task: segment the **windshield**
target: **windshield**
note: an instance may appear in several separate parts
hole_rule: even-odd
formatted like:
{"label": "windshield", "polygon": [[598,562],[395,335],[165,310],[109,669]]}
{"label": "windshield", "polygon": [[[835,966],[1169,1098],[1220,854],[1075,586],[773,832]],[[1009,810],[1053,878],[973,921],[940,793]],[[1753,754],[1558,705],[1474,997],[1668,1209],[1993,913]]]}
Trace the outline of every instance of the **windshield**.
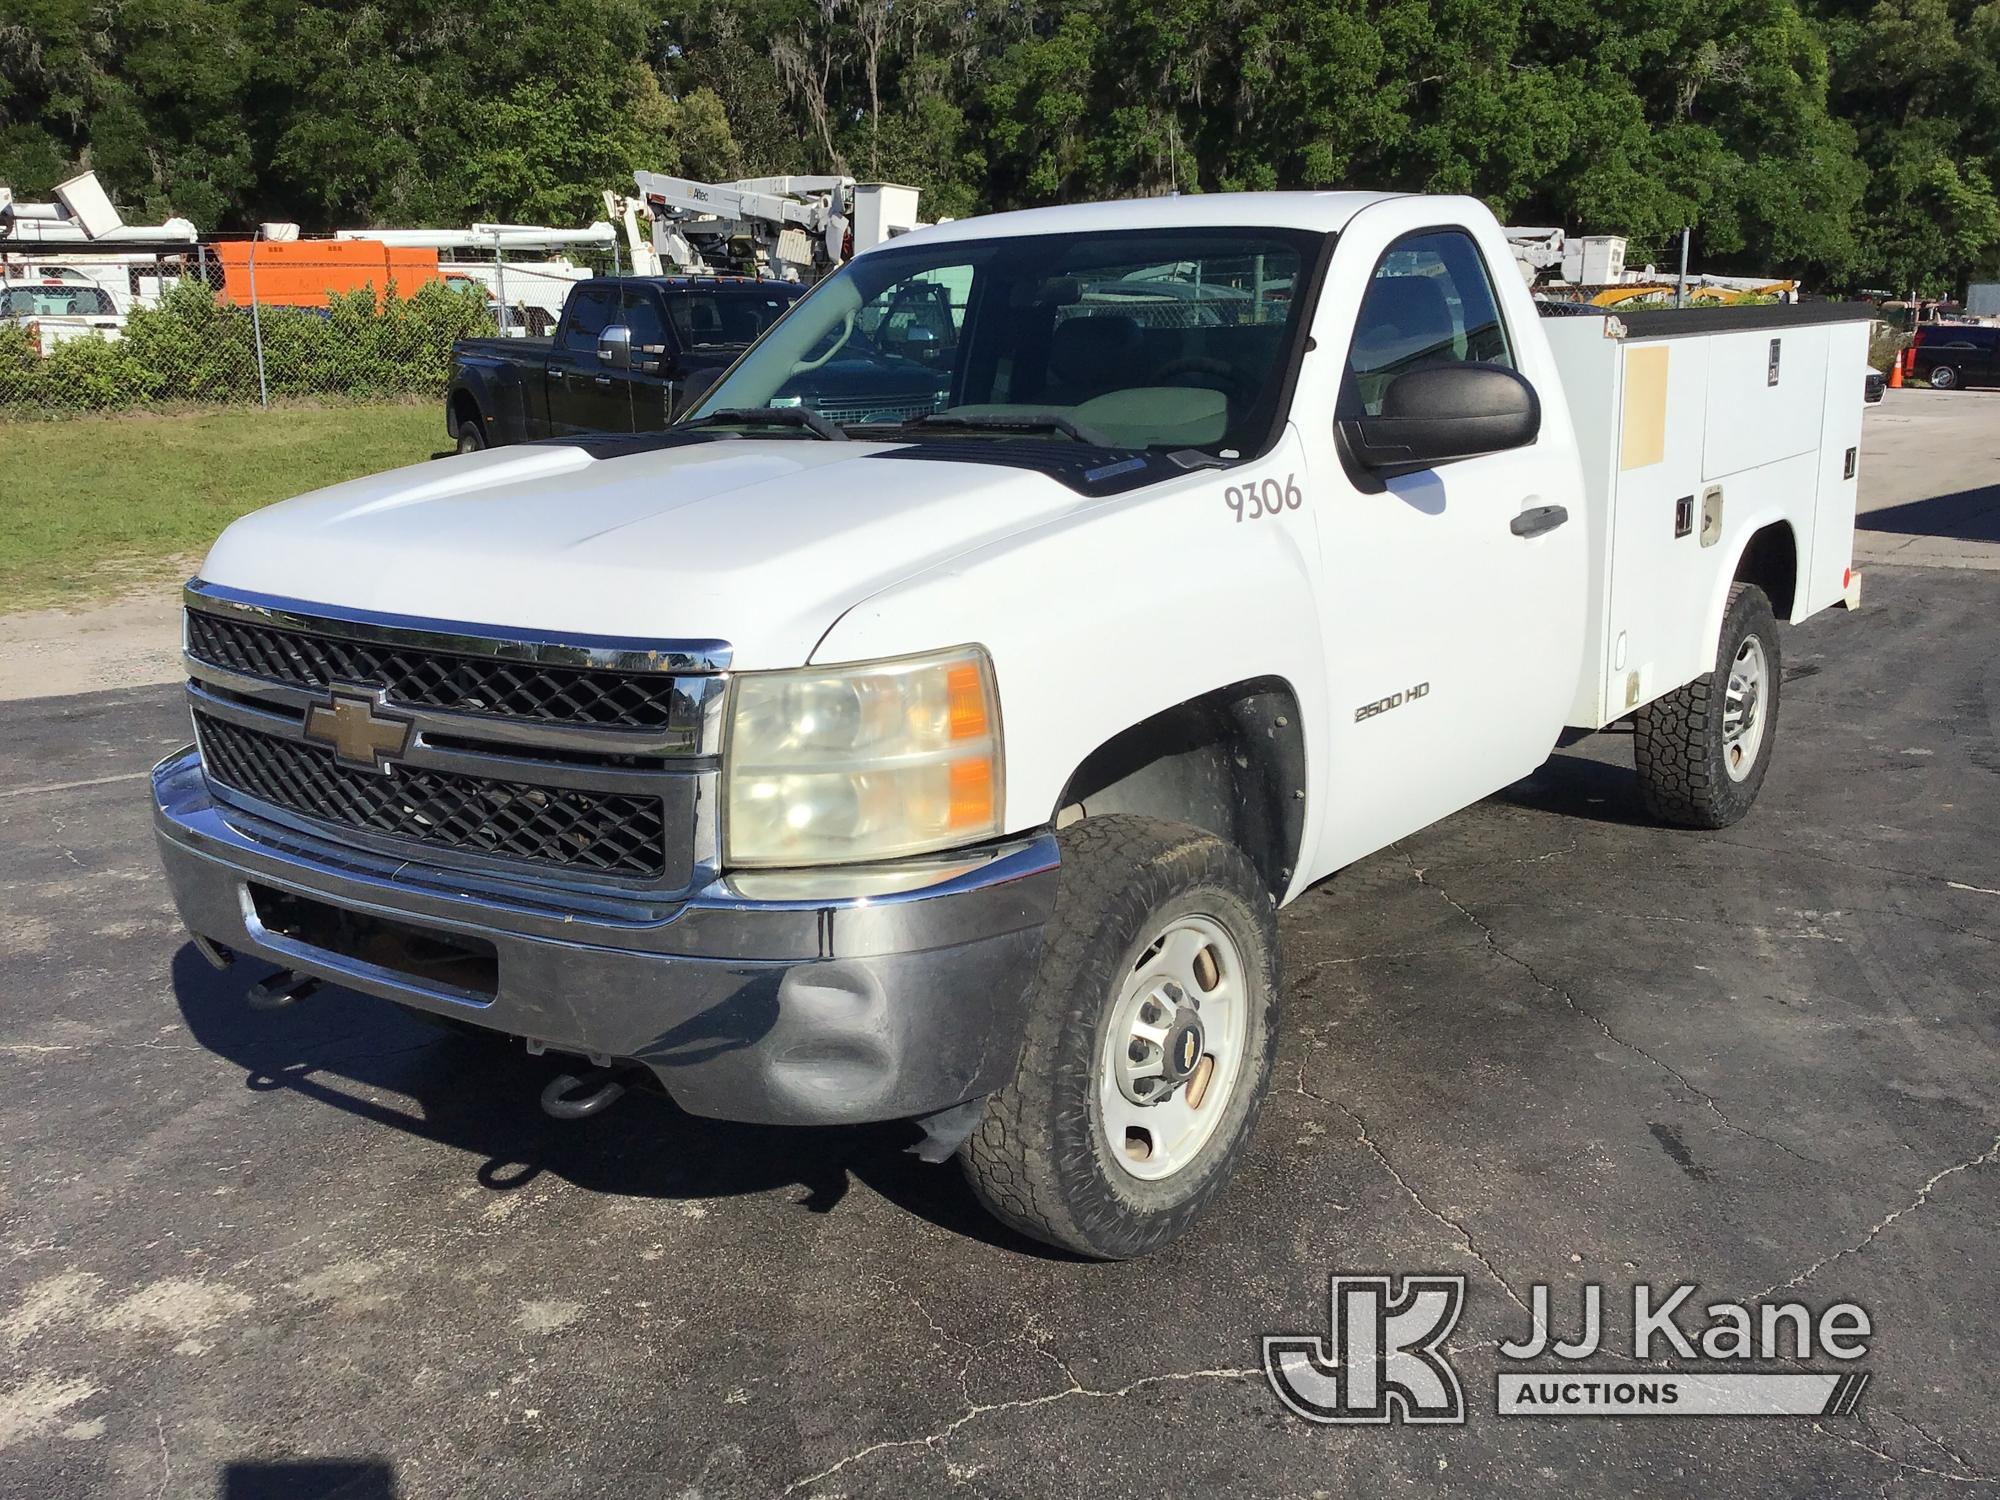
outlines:
{"label": "windshield", "polygon": [[783,287],[669,294],[665,303],[683,348],[737,348],[751,344],[784,314],[799,296],[798,288]]}
{"label": "windshield", "polygon": [[98,288],[66,286],[14,287],[0,294],[0,316],[23,317],[52,317],[81,315],[100,316],[115,315],[115,308],[108,294]]}
{"label": "windshield", "polygon": [[1080,433],[1121,448],[1207,449],[1227,458],[1263,450],[1273,432],[1320,235],[1261,228],[1145,231],[1009,238],[881,250],[860,257],[823,282],[706,397],[690,419],[725,410],[800,407],[844,428],[899,427],[925,417],[966,418],[966,430],[1015,437],[1031,421],[1035,437],[1076,442]]}

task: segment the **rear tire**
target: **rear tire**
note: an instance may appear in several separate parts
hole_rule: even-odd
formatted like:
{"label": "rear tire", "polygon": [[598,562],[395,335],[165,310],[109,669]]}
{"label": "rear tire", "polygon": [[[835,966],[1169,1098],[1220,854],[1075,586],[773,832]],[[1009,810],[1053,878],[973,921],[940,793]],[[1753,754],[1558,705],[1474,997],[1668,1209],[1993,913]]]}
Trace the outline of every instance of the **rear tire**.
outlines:
{"label": "rear tire", "polygon": [[1280,1026],[1277,940],[1274,902],[1248,859],[1229,843],[1190,827],[1137,817],[1104,815],[1061,831],[1061,886],[1030,995],[1026,1037],[1015,1079],[988,1100],[981,1123],[960,1149],[961,1161],[975,1192],[994,1216],[1028,1236],[1086,1256],[1112,1260],[1150,1254],[1183,1233],[1220,1193],[1246,1148],[1272,1069]]}
{"label": "rear tire", "polygon": [[1930,372],[1929,383],[1933,389],[1948,390],[1958,387],[1960,383],[1957,373],[1951,366],[1937,366]]}
{"label": "rear tire", "polygon": [[462,454],[486,450],[489,446],[481,422],[476,418],[461,417],[456,430],[456,452]]}
{"label": "rear tire", "polygon": [[1634,717],[1635,762],[1644,806],[1654,818],[1678,826],[1713,830],[1728,826],[1745,816],[1758,795],[1776,744],[1782,664],[1775,617],[1765,592],[1752,584],[1733,584],[1724,614],[1714,671],[1639,709]]}

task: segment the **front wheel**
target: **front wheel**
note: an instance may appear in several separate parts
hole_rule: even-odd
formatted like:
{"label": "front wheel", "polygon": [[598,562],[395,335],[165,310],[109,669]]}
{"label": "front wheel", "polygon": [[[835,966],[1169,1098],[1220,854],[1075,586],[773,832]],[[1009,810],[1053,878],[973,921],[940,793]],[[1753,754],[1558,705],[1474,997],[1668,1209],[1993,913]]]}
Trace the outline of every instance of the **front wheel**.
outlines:
{"label": "front wheel", "polygon": [[1938,366],[1933,369],[1929,377],[1931,388],[1948,390],[1958,386],[1959,380],[1956,372],[1952,367]]}
{"label": "front wheel", "polygon": [[1110,815],[1082,821],[1061,832],[1061,887],[1030,996],[1027,1035],[1014,1081],[989,1099],[981,1124],[960,1150],[975,1193],[998,1218],[1033,1238],[1092,1257],[1114,1259],[1148,1255],[1184,1232],[1222,1189],[1246,1147],[1270,1076],[1278,1038],[1279,998],[1276,923],[1272,899],[1248,859],[1233,846],[1193,828],[1144,818]]}
{"label": "front wheel", "polygon": [[477,418],[467,417],[460,420],[456,433],[456,451],[460,454],[482,451],[486,449],[488,445],[482,424]]}
{"label": "front wheel", "polygon": [[1634,717],[1635,760],[1645,807],[1657,819],[1684,827],[1718,829],[1734,823],[1747,814],[1761,788],[1776,741],[1782,663],[1775,617],[1766,594],[1753,584],[1733,584],[1723,618],[1714,671],[1639,709]]}

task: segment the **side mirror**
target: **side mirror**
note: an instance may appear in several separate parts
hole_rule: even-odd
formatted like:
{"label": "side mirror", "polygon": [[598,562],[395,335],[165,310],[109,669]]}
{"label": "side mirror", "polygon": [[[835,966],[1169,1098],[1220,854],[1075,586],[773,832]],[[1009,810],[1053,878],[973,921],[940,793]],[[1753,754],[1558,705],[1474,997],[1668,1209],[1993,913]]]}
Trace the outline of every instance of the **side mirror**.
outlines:
{"label": "side mirror", "polygon": [[1368,468],[1392,472],[1410,472],[1453,460],[1522,447],[1534,441],[1540,429],[1540,403],[1534,387],[1514,370],[1493,364],[1455,363],[1408,371],[1393,378],[1384,393],[1381,414],[1343,420],[1340,424],[1355,459]]}
{"label": "side mirror", "polygon": [[615,324],[607,327],[600,333],[597,344],[597,356],[600,362],[615,370],[629,370],[632,366],[632,342],[629,328],[624,325]]}

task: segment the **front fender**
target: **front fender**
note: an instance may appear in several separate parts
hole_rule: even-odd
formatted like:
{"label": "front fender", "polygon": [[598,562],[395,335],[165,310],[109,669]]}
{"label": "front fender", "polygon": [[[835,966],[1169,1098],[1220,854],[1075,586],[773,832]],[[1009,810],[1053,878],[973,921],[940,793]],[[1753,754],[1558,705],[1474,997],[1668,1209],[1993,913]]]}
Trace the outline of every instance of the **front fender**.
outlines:
{"label": "front fender", "polygon": [[[1327,714],[1322,633],[1314,602],[1317,544],[1309,505],[1260,520],[1239,520],[1224,499],[1227,489],[1305,473],[1292,439],[1267,457],[1230,470],[1198,472],[1109,500],[1080,500],[1075,508],[904,580],[855,605],[834,624],[812,654],[815,665],[870,659],[971,642],[984,646],[995,662],[1005,746],[1005,820],[1010,833],[1047,824],[1071,775],[1089,754],[1117,734],[1167,708],[1246,679],[1277,676],[1292,684],[1299,699],[1309,769],[1318,751]],[[1309,802],[1304,834],[1310,848],[1319,808]]]}

